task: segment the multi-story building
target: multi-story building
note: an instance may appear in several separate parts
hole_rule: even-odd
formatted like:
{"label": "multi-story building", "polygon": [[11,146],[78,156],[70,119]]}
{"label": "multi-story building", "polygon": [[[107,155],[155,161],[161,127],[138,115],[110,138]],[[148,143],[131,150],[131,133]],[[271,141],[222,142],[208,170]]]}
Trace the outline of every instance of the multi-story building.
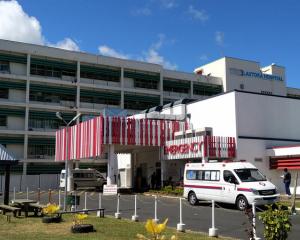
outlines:
{"label": "multi-story building", "polygon": [[[201,99],[223,92],[222,79],[218,77],[173,71],[164,69],[161,65],[89,54],[81,52],[76,52],[36,45],[4,40],[0,40],[0,143],[19,158],[21,163],[18,170],[29,173],[38,172],[59,172],[63,166],[54,163],[55,147],[55,131],[65,125],[56,116],[56,112],[61,112],[63,117],[68,121],[78,113],[82,113],[82,118],[113,112],[120,112],[120,109],[126,109],[127,115],[155,106],[164,104],[184,98]],[[103,160],[96,159],[91,162],[97,164],[103,163]]]}
{"label": "multi-story building", "polygon": [[[285,68],[275,64],[265,67],[261,67],[258,62],[228,57],[224,57],[196,69],[194,73],[188,73],[164,69],[161,65],[143,62],[115,58],[36,45],[4,40],[0,40],[0,143],[19,158],[21,163],[17,170],[30,173],[39,172],[59,172],[63,165],[54,162],[55,148],[55,131],[64,126],[63,122],[56,117],[56,112],[61,112],[66,121],[72,119],[77,113],[81,113],[81,121],[88,117],[104,114],[125,114],[130,115],[155,106],[167,104],[183,98],[195,100],[208,98],[211,96],[236,89],[271,95],[287,96],[300,98],[300,90],[286,87]],[[106,159],[93,159],[88,162],[100,166]]]}

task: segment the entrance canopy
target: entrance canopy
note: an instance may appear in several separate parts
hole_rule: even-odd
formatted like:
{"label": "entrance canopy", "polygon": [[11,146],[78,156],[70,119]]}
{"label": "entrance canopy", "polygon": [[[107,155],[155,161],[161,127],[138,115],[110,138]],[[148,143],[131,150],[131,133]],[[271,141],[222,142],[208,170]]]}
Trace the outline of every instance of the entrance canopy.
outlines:
{"label": "entrance canopy", "polygon": [[[180,131],[185,132],[188,130],[192,130],[190,125],[184,121],[157,119],[140,119],[120,117],[107,117],[99,116],[71,127],[60,130],[56,132],[56,161],[63,161],[66,159],[72,160],[94,158],[99,156],[103,153],[104,145],[147,147],[165,147],[165,159],[199,158],[203,157],[208,158],[234,158],[236,147],[234,137],[200,136],[180,139],[176,139],[175,133]],[[65,147],[68,141],[68,148]]]}
{"label": "entrance canopy", "polygon": [[[187,130],[188,126],[185,122],[167,120],[145,119],[140,119],[120,117],[107,117],[99,116],[71,127],[60,130],[56,132],[56,155],[55,160],[59,161],[88,158],[93,158],[99,156],[103,153],[103,145],[125,145],[148,146],[164,146],[166,140],[174,140],[174,133],[178,131],[183,131]],[[68,152],[66,152],[66,139],[68,136]]]}

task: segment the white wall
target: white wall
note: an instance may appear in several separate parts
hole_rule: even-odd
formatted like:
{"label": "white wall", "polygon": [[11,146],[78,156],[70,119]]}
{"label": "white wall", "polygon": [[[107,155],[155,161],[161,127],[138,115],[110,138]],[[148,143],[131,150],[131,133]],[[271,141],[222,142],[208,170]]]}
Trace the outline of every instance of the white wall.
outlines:
{"label": "white wall", "polygon": [[234,92],[226,94],[220,96],[193,103],[187,105],[187,113],[191,113],[191,122],[194,128],[213,127],[213,135],[218,136],[236,137],[235,102],[235,93]]}
{"label": "white wall", "polygon": [[300,139],[300,129],[299,125],[300,121],[300,100],[287,98],[245,93],[237,92],[236,94],[237,108],[238,134],[244,136],[278,138],[291,139]]}
{"label": "white wall", "polygon": [[[283,67],[276,66],[272,65],[261,69],[259,64],[258,62],[239,59],[233,58],[226,58],[226,91],[228,91],[236,89],[240,89],[245,91],[249,91],[261,93],[263,91],[272,92],[272,94],[286,96],[285,72]],[[267,80],[259,78],[247,76],[243,76],[235,74],[230,71],[231,69],[242,70],[245,72],[251,72],[260,73],[261,70],[266,74],[271,74],[282,77],[284,81],[274,80]],[[240,86],[242,84],[244,85],[244,89],[241,89]]]}
{"label": "white wall", "polygon": [[[237,130],[238,136],[266,138],[283,139],[300,139],[300,130],[299,126],[300,118],[300,100],[270,96],[236,92],[237,118]],[[284,192],[284,188],[281,177],[283,171],[279,170],[269,170],[269,159],[267,156],[267,148],[275,146],[282,146],[293,145],[296,143],[290,141],[247,139],[237,138],[237,160],[244,159],[252,163],[262,171],[278,188],[282,192]],[[255,158],[261,158],[262,162],[255,161]]]}
{"label": "white wall", "polygon": [[[50,189],[58,189],[59,185],[59,179],[60,175],[58,174],[51,174],[31,175],[13,174],[11,174],[10,179],[10,191],[14,190],[15,187],[16,191],[17,192],[21,191],[25,192],[28,186],[30,192],[31,191],[37,191],[39,187],[41,190],[45,190],[47,191]],[[0,188],[0,189],[4,190],[4,176],[0,174],[0,185],[2,182],[2,188]],[[10,198],[13,198],[13,195],[11,194]]]}
{"label": "white wall", "polygon": [[[237,160],[246,160],[252,163],[274,184],[275,184],[281,193],[284,193],[284,186],[282,180],[281,175],[283,175],[283,170],[269,170],[269,159],[266,155],[266,146],[271,145],[288,145],[292,143],[288,142],[277,141],[261,140],[239,139],[238,138],[237,151]],[[291,171],[292,177],[294,179],[296,171]],[[294,185],[294,181],[292,179],[291,187]],[[297,190],[298,193],[300,193],[300,186]],[[257,161],[257,159],[261,159],[261,161]]]}
{"label": "white wall", "polygon": [[23,117],[12,116],[8,116],[7,119],[7,128],[13,130],[24,130],[25,122],[25,118]]}

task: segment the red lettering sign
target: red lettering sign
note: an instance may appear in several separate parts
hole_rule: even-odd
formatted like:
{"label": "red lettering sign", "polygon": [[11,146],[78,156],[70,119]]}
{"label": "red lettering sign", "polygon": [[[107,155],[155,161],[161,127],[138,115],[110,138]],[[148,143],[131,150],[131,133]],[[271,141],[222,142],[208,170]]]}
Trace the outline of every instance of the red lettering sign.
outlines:
{"label": "red lettering sign", "polygon": [[173,154],[171,155],[180,154],[187,154],[190,152],[194,153],[201,152],[201,150],[203,142],[194,142],[190,144],[186,143],[186,144],[175,145],[165,146],[164,149],[165,154]]}

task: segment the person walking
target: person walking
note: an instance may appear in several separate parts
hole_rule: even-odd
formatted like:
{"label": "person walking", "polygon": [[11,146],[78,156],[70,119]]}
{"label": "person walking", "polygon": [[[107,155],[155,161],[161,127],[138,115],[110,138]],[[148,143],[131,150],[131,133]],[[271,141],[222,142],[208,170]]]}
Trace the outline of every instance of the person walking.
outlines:
{"label": "person walking", "polygon": [[287,168],[284,168],[283,182],[285,186],[285,190],[287,195],[289,196],[287,197],[291,197],[290,187],[291,179],[291,175]]}

